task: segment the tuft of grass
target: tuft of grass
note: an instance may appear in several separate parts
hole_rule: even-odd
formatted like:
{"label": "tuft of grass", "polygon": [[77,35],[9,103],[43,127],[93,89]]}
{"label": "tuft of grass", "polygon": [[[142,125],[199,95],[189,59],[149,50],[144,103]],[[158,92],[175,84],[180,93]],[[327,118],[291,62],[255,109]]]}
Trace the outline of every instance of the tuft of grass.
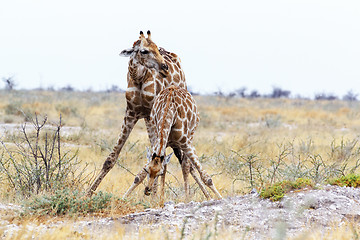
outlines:
{"label": "tuft of grass", "polygon": [[294,181],[290,181],[286,180],[282,181],[266,187],[262,188],[260,192],[260,197],[265,199],[268,198],[272,201],[278,201],[282,199],[286,193],[287,193],[293,190],[302,189],[306,187],[313,187],[314,185],[313,181],[309,179],[305,178],[298,178],[298,179]]}
{"label": "tuft of grass", "polygon": [[360,175],[354,174],[350,174],[334,179],[333,179],[328,182],[332,185],[337,185],[342,187],[346,186],[347,187],[353,187],[355,188],[360,187]]}
{"label": "tuft of grass", "polygon": [[359,225],[357,222],[349,221],[351,222],[347,222],[335,223],[330,227],[326,229],[320,228],[311,228],[298,235],[297,237],[291,239],[299,239],[297,240],[304,239],[312,240],[323,239],[330,239],[328,240],[336,239],[340,239],[345,240],[349,239],[354,240],[358,240],[359,238],[359,234],[360,230]]}

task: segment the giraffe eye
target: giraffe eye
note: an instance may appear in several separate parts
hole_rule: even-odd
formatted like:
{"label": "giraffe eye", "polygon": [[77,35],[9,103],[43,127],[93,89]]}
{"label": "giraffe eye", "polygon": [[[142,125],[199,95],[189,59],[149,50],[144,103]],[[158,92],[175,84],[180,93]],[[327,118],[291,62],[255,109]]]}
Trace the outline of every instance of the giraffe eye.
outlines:
{"label": "giraffe eye", "polygon": [[143,54],[148,54],[150,52],[148,51],[149,50],[144,49],[140,50],[140,53]]}

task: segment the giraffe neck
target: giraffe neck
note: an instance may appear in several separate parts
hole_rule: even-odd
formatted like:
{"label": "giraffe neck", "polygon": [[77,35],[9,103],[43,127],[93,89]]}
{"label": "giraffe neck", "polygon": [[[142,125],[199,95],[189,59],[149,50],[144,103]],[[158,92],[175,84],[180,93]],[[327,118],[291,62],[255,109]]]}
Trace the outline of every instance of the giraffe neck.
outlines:
{"label": "giraffe neck", "polygon": [[174,87],[170,87],[165,90],[166,92],[162,101],[164,101],[164,108],[158,113],[157,114],[160,121],[157,125],[158,131],[157,129],[158,135],[158,137],[154,147],[153,152],[157,154],[157,156],[165,156],[165,152],[168,141],[168,140],[172,125],[175,114],[174,115],[175,110],[172,103],[173,103],[174,91]]}
{"label": "giraffe neck", "polygon": [[148,69],[142,65],[134,59],[130,59],[128,68],[128,72],[131,78],[134,82],[138,84],[142,82],[144,82],[143,81],[145,77],[148,72]]}

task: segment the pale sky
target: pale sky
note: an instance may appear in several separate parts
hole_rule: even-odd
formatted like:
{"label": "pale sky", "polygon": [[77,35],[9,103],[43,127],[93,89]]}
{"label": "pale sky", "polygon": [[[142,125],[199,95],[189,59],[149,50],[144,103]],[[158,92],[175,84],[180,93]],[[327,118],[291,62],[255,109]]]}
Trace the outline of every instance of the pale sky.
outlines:
{"label": "pale sky", "polygon": [[[326,92],[341,96],[351,89],[356,93],[360,93],[360,1],[330,0],[272,1],[268,0],[250,1],[194,1],[114,1],[64,0],[60,1],[42,0],[1,0],[0,5],[0,78],[14,76],[19,89],[25,88],[52,87],[58,88],[70,85],[80,90],[103,90],[115,85],[125,89],[128,59],[119,56],[121,50],[131,47],[134,41],[138,39],[139,31],[151,30],[153,41],[159,46],[180,55],[188,84],[195,92],[210,93],[218,90],[229,91],[243,87],[257,90],[262,94],[271,92],[273,85],[291,91],[293,95],[300,94],[304,96],[313,97],[315,93]],[[5,87],[1,80],[0,87]]]}

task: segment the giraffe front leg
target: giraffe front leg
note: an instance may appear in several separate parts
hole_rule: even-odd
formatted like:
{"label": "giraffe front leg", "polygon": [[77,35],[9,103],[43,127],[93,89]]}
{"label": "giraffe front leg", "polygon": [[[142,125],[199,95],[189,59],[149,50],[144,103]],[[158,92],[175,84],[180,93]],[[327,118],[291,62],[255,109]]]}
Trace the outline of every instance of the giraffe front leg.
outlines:
{"label": "giraffe front leg", "polygon": [[220,193],[219,193],[214,185],[210,175],[203,169],[199,161],[195,151],[195,148],[191,146],[192,147],[187,147],[184,151],[185,153],[192,163],[197,169],[199,173],[202,180],[205,184],[207,186],[212,190],[217,197],[217,198],[222,199],[222,197]]}
{"label": "giraffe front leg", "polygon": [[147,175],[147,173],[145,169],[146,165],[145,165],[143,169],[137,174],[132,185],[131,186],[123,196],[124,199],[128,197],[131,193],[139,184],[143,182],[143,181]]}
{"label": "giraffe front leg", "polygon": [[138,120],[138,118],[131,116],[135,116],[135,114],[129,110],[127,108],[123,123],[120,135],[117,143],[113,149],[113,150],[109,155],[104,163],[102,168],[98,176],[88,191],[87,196],[91,196],[96,189],[97,189],[101,182],[109,171],[113,168],[115,164],[120,152],[132,130]]}

